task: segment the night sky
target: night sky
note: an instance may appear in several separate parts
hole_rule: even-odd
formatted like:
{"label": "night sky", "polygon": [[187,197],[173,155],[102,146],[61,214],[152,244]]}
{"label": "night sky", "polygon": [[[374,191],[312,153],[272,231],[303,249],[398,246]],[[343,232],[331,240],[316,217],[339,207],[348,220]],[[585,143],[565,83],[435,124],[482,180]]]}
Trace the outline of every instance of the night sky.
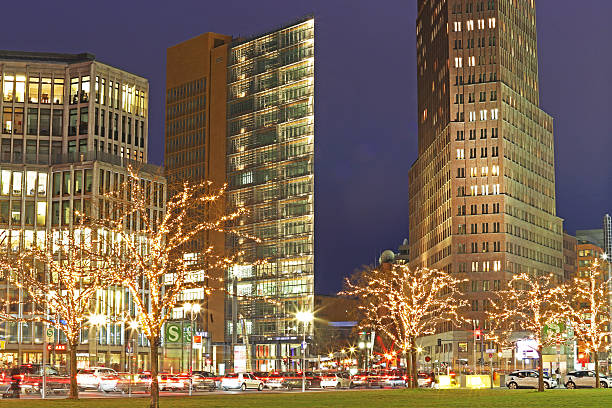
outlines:
{"label": "night sky", "polygon": [[[266,32],[312,12],[316,19],[316,274],[317,293],[333,293],[340,289],[343,277],[361,265],[374,262],[382,249],[395,249],[408,234],[408,170],[417,155],[415,44],[416,0],[331,0],[309,1],[267,0],[177,1],[116,1],[94,2],[72,1],[52,2],[48,1],[6,2],[2,5],[3,22],[0,49],[75,53],[90,52],[102,61],[148,78],[150,82],[149,159],[158,165],[163,163],[165,52],[167,47],[207,31],[239,36]],[[537,12],[541,107],[555,118],[557,197],[558,215],[565,219],[565,228],[572,233],[577,229],[601,228],[603,213],[612,211],[612,79],[611,26],[612,2],[608,0],[589,0],[581,3],[555,0],[539,0]]]}

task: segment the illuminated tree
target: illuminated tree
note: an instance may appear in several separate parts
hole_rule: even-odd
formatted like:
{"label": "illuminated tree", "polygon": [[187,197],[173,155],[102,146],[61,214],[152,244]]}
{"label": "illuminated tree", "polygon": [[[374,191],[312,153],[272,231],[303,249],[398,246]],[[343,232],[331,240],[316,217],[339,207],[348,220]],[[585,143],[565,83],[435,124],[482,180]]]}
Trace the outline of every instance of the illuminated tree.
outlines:
{"label": "illuminated tree", "polygon": [[410,387],[417,387],[417,347],[416,342],[419,337],[436,333],[440,324],[447,323],[455,324],[460,321],[459,310],[467,304],[466,300],[462,299],[459,287],[462,281],[454,278],[446,272],[433,269],[419,268],[413,270],[404,265],[382,266],[375,268],[369,268],[357,273],[345,281],[345,290],[339,294],[358,298],[360,302],[359,308],[363,314],[362,327],[375,329],[383,334],[407,353],[410,362],[411,380]]}
{"label": "illuminated tree", "polygon": [[521,274],[513,277],[507,284],[507,288],[497,293],[497,297],[493,298],[491,302],[492,306],[487,312],[487,316],[491,323],[492,329],[488,335],[489,338],[495,340],[500,344],[508,343],[514,332],[528,332],[530,338],[534,340],[537,345],[537,349],[539,365],[539,380],[538,391],[544,391],[543,370],[543,347],[556,345],[562,333],[546,330],[547,326],[556,325],[563,320],[563,303],[561,298],[562,288],[554,283],[552,275],[536,277],[526,274]]}
{"label": "illuminated tree", "polygon": [[588,352],[595,356],[596,368],[596,387],[600,388],[600,382],[598,358],[598,353],[604,351],[611,333],[609,329],[610,320],[608,290],[609,280],[601,267],[600,262],[596,259],[587,270],[585,276],[577,276],[564,286],[565,308],[563,315],[571,326],[576,340],[584,345]]}
{"label": "illuminated tree", "polygon": [[96,292],[105,282],[104,274],[100,273],[103,264],[98,260],[90,256],[90,250],[93,244],[90,231],[81,224],[80,228],[71,230],[57,230],[49,232],[46,239],[37,246],[15,252],[7,249],[0,261],[0,265],[11,283],[25,292],[29,296],[28,302],[33,308],[28,317],[24,317],[19,320],[43,322],[57,329],[66,336],[69,355],[70,388],[69,398],[78,399],[76,354],[81,330],[87,326]]}
{"label": "illuminated tree", "polygon": [[[99,233],[104,235],[99,248],[100,254],[108,260],[108,274],[116,283],[128,288],[132,295],[139,324],[150,343],[151,378],[152,377],[150,407],[155,408],[159,407],[158,352],[163,325],[168,321],[184,290],[191,287],[199,287],[209,295],[214,286],[210,284],[212,270],[225,270],[234,264],[234,258],[226,256],[223,248],[215,247],[207,238],[208,233],[232,234],[247,239],[251,238],[239,232],[233,225],[246,211],[242,206],[230,213],[225,211],[226,186],[215,188],[210,181],[194,184],[186,183],[172,189],[173,194],[166,202],[165,212],[158,214],[151,207],[151,195],[146,183],[132,169],[121,189],[106,196],[114,209],[98,221]],[[188,248],[197,240],[206,244],[195,258],[190,256],[193,251]]]}

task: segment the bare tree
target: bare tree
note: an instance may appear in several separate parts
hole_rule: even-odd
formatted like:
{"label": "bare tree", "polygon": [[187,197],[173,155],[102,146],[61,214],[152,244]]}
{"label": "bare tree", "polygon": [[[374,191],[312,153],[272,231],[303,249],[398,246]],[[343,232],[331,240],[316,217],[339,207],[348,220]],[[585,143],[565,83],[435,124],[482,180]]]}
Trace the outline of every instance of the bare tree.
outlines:
{"label": "bare tree", "polygon": [[461,296],[459,288],[461,281],[442,271],[424,268],[411,269],[404,265],[393,265],[366,269],[357,273],[345,281],[345,290],[339,294],[360,298],[360,309],[364,315],[361,325],[365,327],[371,327],[381,332],[404,351],[408,353],[411,372],[410,387],[417,387],[417,369],[416,365],[417,349],[416,343],[417,338],[435,333],[441,323],[458,323],[460,319],[459,310],[468,303]]}
{"label": "bare tree", "polygon": [[537,277],[526,274],[515,275],[507,284],[507,288],[497,293],[497,297],[492,299],[492,306],[487,312],[487,316],[493,326],[488,337],[502,344],[507,344],[512,337],[512,333],[523,331],[529,333],[531,338],[536,342],[539,359],[539,380],[538,391],[544,391],[543,370],[543,348],[557,343],[560,333],[554,333],[550,330],[545,330],[548,325],[557,324],[563,320],[561,296],[562,288],[558,285],[554,284],[552,275]]}
{"label": "bare tree", "polygon": [[[204,289],[209,295],[216,285],[210,283],[212,270],[225,270],[234,264],[234,258],[226,255],[223,248],[215,247],[207,237],[209,233],[231,234],[247,239],[252,238],[238,231],[233,225],[246,211],[242,206],[231,212],[225,212],[226,186],[216,188],[210,181],[195,184],[185,183],[171,190],[173,194],[166,202],[165,213],[156,215],[151,209],[149,192],[138,174],[130,170],[125,183],[119,190],[107,195],[115,209],[107,216],[102,216],[98,222],[99,231],[105,235],[99,248],[100,256],[108,260],[107,275],[120,285],[129,288],[137,310],[139,324],[150,343],[151,377],[151,408],[159,408],[158,357],[162,328],[169,319],[184,290],[194,286]],[[187,255],[194,251],[189,249],[189,244],[197,240],[204,245],[204,249],[198,253],[197,260]]]}

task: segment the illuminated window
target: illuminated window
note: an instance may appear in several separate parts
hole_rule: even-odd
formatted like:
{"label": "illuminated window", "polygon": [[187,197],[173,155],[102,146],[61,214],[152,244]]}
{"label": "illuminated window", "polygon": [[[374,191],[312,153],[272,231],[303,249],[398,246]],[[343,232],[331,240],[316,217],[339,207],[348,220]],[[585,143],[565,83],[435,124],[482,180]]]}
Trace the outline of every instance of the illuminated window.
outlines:
{"label": "illuminated window", "polygon": [[478,262],[473,261],[471,264],[471,271],[473,272],[477,272],[478,270]]}
{"label": "illuminated window", "polygon": [[493,194],[500,194],[500,185],[498,184],[494,184],[493,187]]}
{"label": "illuminated window", "polygon": [[484,166],[481,169],[481,176],[487,176],[488,174],[488,167]]}
{"label": "illuminated window", "polygon": [[463,149],[457,149],[457,159],[465,159],[465,150]]}
{"label": "illuminated window", "polygon": [[470,173],[471,177],[477,177],[477,169],[476,167],[473,167],[470,169]]}
{"label": "illuminated window", "polygon": [[475,58],[474,56],[470,56],[469,58],[468,56],[468,66],[472,67],[475,66]]}
{"label": "illuminated window", "polygon": [[1,172],[0,185],[0,191],[2,195],[9,195],[10,191],[11,171],[9,170],[2,170]]}
{"label": "illuminated window", "polygon": [[492,176],[498,176],[499,174],[499,166],[497,165],[493,165],[492,168]]}
{"label": "illuminated window", "polygon": [[484,29],[485,27],[485,20],[483,19],[479,19],[478,22],[478,29]]}
{"label": "illuminated window", "polygon": [[33,171],[27,171],[26,174],[26,195],[30,196],[34,196],[36,193],[36,180],[37,172]]}
{"label": "illuminated window", "polygon": [[494,18],[489,18],[488,21],[489,24],[489,28],[495,28],[496,26],[496,19]]}
{"label": "illuminated window", "polygon": [[474,196],[478,195],[478,187],[476,186],[470,186],[470,192],[472,196]]}
{"label": "illuminated window", "polygon": [[454,22],[454,31],[456,32],[460,32],[462,29],[462,23],[460,22]]}
{"label": "illuminated window", "polygon": [[84,103],[89,101],[90,91],[90,76],[83,76],[81,80],[80,102]]}
{"label": "illuminated window", "polygon": [[16,76],[15,93],[15,101],[18,102],[24,102],[25,98],[25,82],[26,78],[25,75],[21,74],[17,74]]}
{"label": "illuminated window", "polygon": [[487,119],[487,110],[480,110],[480,120],[482,121],[486,121]]}
{"label": "illuminated window", "polygon": [[494,261],[493,264],[493,270],[496,271],[496,272],[501,270],[501,261]]}
{"label": "illuminated window", "polygon": [[3,101],[6,102],[11,102],[13,101],[14,91],[14,75],[4,74],[3,89]]}
{"label": "illuminated window", "polygon": [[481,194],[484,195],[488,195],[489,193],[489,186],[487,185],[481,185]]}
{"label": "illuminated window", "polygon": [[29,77],[28,80],[28,102],[31,103],[38,103],[39,99],[39,89],[40,81],[38,77]]}
{"label": "illuminated window", "polygon": [[15,171],[17,172],[13,172],[12,194],[15,195],[21,195],[22,187],[22,179],[23,173],[19,171]]}
{"label": "illuminated window", "polygon": [[472,20],[468,20],[466,26],[467,26],[467,30],[470,31],[474,30],[474,21]]}
{"label": "illuminated window", "polygon": [[482,266],[482,271],[489,271],[490,269],[490,265],[489,261],[483,261]]}
{"label": "illuminated window", "polygon": [[38,185],[37,189],[38,191],[38,195],[42,197],[46,196],[47,192],[47,181],[48,177],[47,173],[38,173]]}
{"label": "illuminated window", "polygon": [[79,88],[79,78],[77,77],[75,78],[71,78],[70,82],[70,86],[69,103],[72,104],[77,104],[79,100],[78,96]]}
{"label": "illuminated window", "polygon": [[498,118],[498,109],[496,108],[497,109],[492,109],[491,112],[491,119],[493,120],[497,120]]}
{"label": "illuminated window", "polygon": [[[53,104],[63,104],[64,98],[64,78],[55,78],[53,82]],[[48,103],[49,99],[51,95],[50,83],[50,78],[43,78],[42,82],[41,101],[43,103]],[[46,81],[49,81],[47,84]]]}
{"label": "illuminated window", "polygon": [[462,66],[462,58],[460,57],[455,57],[455,67],[457,68],[461,68]]}
{"label": "illuminated window", "polygon": [[469,121],[472,122],[476,120],[476,112],[472,112],[474,111],[470,112],[469,113]]}

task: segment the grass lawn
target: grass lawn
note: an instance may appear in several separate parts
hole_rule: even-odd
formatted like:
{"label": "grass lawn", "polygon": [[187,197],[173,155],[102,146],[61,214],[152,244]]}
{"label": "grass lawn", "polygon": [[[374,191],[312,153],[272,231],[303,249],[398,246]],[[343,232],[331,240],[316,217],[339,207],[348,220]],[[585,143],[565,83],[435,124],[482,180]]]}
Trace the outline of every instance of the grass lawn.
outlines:
{"label": "grass lawn", "polygon": [[[538,393],[532,390],[401,390],[367,391],[314,392],[304,394],[298,393],[263,393],[249,392],[237,395],[212,395],[193,397],[166,397],[161,400],[161,408],[203,408],[214,407],[223,408],[246,407],[280,408],[284,407],[297,408],[315,408],[342,407],[359,408],[416,407],[420,408],[435,407],[443,408],[452,407],[486,408],[491,407],[550,407],[561,408],[612,407],[612,390],[604,389],[562,390],[553,390],[542,393]],[[13,407],[26,408],[47,407],[128,408],[148,408],[148,399],[142,398],[126,399],[122,398],[110,399],[85,399],[78,401],[56,400],[0,400],[0,407]]]}

